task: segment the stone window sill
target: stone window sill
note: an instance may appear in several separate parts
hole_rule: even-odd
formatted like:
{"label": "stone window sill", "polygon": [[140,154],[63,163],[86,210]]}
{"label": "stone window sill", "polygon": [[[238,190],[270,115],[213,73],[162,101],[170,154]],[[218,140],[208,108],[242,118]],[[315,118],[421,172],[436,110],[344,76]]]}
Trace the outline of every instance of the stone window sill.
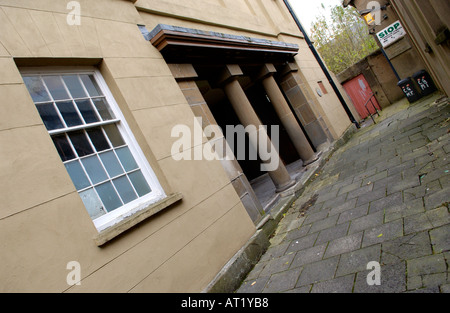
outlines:
{"label": "stone window sill", "polygon": [[121,234],[140,223],[161,211],[165,209],[171,205],[181,200],[184,197],[179,193],[175,193],[157,202],[150,205],[146,208],[112,226],[99,233],[94,239],[95,244],[100,247],[104,245]]}

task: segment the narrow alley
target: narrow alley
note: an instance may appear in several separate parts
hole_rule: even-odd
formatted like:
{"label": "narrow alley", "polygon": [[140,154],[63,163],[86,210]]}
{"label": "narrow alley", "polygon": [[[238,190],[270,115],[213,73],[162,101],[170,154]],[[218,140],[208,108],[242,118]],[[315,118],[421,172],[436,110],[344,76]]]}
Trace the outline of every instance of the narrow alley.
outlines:
{"label": "narrow alley", "polygon": [[[282,292],[306,293],[395,292],[450,292],[448,272],[450,257],[450,216],[449,211],[450,189],[449,180],[450,126],[450,107],[447,99],[434,95],[412,105],[403,101],[382,112],[377,124],[364,127],[353,135],[351,139],[334,153],[284,217],[271,240],[271,246],[238,289],[237,293]],[[369,262],[377,262],[381,267],[380,273],[381,284],[370,286],[368,280],[373,269],[368,267]]]}

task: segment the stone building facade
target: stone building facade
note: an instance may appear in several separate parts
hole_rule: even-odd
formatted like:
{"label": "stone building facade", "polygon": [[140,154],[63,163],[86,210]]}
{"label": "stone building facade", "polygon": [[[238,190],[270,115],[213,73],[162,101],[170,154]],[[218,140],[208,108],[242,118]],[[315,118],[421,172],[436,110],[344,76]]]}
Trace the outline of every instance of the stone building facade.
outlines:
{"label": "stone building facade", "polygon": [[0,210],[0,241],[1,247],[0,292],[199,292],[205,289],[223,267],[256,232],[256,226],[266,214],[250,184],[252,178],[261,175],[252,164],[240,163],[235,160],[203,160],[181,158],[186,154],[195,156],[198,149],[207,150],[218,140],[230,149],[219,129],[213,138],[205,134],[180,150],[172,149],[178,139],[173,132],[179,124],[194,132],[210,125],[281,125],[282,141],[279,166],[268,173],[278,192],[295,185],[286,169],[287,164],[299,159],[305,164],[313,161],[323,147],[341,137],[351,125],[350,121],[286,8],[281,0],[195,0],[181,2],[177,0],[82,0],[78,1],[20,0],[0,0],[0,183],[2,204]]}
{"label": "stone building facade", "polygon": [[448,1],[430,0],[419,1],[415,0],[411,1],[395,0],[392,4],[412,38],[413,45],[421,57],[439,89],[449,95],[450,91],[450,20],[448,14],[450,11],[450,4]]}
{"label": "stone building facade", "polygon": [[[449,41],[450,37],[448,13],[450,9],[449,1],[433,0],[385,0],[381,1],[359,0],[343,0],[344,6],[352,5],[363,15],[370,11],[374,15],[379,14],[381,24],[370,26],[371,33],[375,36],[379,32],[395,22],[400,21],[407,34],[405,37],[385,48],[386,54],[402,79],[412,76],[420,70],[427,70],[440,90],[448,95],[450,91],[449,80],[450,71],[449,64]],[[374,3],[382,9],[374,11]]]}

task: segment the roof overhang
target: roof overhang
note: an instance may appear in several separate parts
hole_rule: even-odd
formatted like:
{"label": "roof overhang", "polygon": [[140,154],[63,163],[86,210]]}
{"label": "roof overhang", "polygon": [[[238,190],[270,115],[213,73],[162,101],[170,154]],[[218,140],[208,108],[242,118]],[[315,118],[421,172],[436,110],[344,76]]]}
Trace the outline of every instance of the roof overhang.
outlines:
{"label": "roof overhang", "polygon": [[160,24],[148,34],[147,38],[163,55],[168,62],[201,62],[203,63],[223,61],[236,63],[240,61],[244,61],[282,63],[291,60],[294,56],[298,54],[299,49],[298,45],[243,36],[233,35]]}

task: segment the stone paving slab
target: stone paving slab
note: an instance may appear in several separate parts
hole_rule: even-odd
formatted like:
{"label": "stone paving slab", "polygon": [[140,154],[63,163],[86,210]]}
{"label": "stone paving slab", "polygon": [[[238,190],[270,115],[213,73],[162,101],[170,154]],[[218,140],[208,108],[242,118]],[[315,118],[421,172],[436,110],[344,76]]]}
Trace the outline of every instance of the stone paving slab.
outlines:
{"label": "stone paving slab", "polygon": [[[316,177],[311,180],[280,223],[271,241],[271,246],[236,292],[241,293],[274,293],[278,292],[299,293],[337,293],[436,292],[450,293],[449,265],[450,261],[450,215],[449,211],[450,193],[450,106],[447,100],[434,95],[409,106],[402,104],[384,110],[376,125],[367,126],[357,131],[350,140],[330,157]],[[381,285],[369,286],[367,279],[373,272],[373,268],[366,269],[369,262],[377,262],[380,266]]]}

